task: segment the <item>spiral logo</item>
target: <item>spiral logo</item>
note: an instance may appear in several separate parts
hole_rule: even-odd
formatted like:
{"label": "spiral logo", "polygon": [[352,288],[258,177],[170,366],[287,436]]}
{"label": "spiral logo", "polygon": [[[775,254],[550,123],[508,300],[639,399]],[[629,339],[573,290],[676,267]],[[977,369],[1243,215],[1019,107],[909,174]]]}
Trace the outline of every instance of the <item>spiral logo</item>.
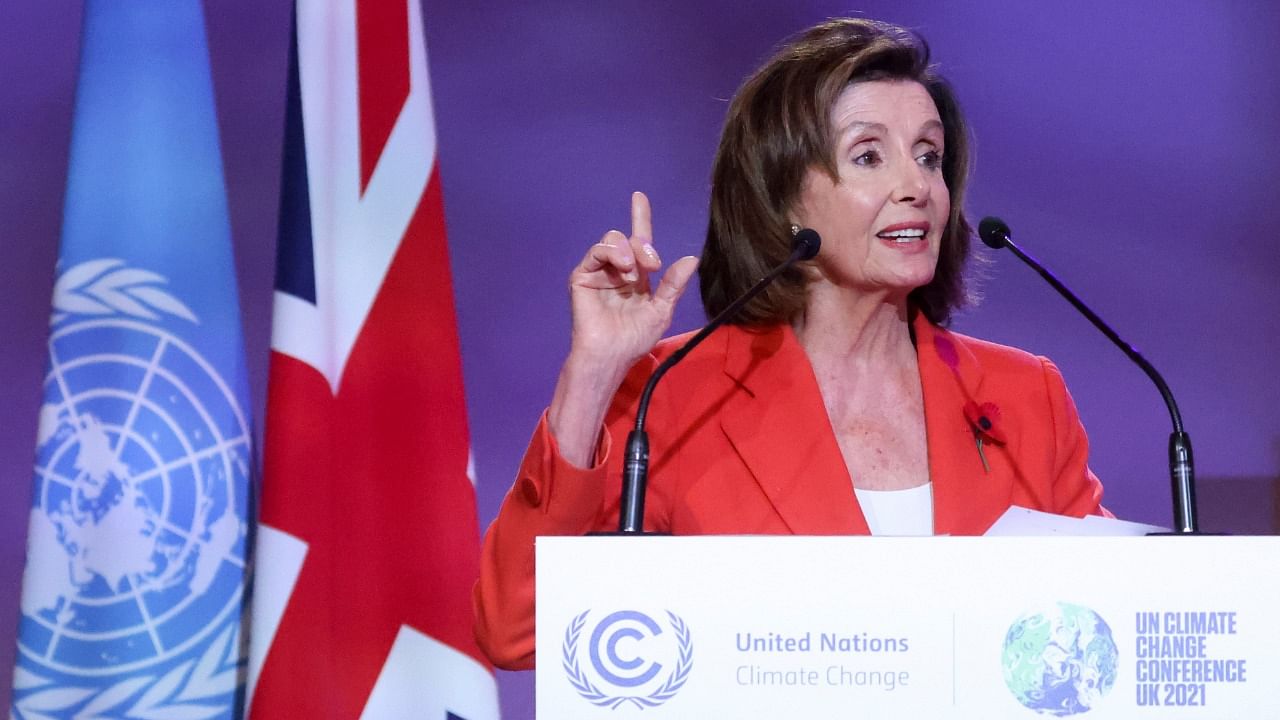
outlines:
{"label": "spiral logo", "polygon": [[[584,670],[579,660],[581,640],[591,611],[585,611],[574,618],[567,628],[563,645],[563,666],[570,683],[583,698],[598,706],[615,709],[629,703],[641,709],[661,705],[675,695],[684,685],[692,668],[692,642],[687,624],[671,611],[666,612],[667,625],[672,632],[666,632],[660,623],[647,614],[634,610],[620,610],[607,615],[596,623],[587,637],[585,652],[589,659],[590,673]],[[597,683],[612,686],[615,692],[611,693],[601,689]]]}

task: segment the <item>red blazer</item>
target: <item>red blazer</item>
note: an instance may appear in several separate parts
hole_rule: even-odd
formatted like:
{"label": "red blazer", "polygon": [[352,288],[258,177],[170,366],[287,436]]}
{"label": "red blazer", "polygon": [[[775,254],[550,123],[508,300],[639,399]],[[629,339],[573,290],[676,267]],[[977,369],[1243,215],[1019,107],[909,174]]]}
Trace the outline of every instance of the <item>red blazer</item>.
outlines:
{"label": "red blazer", "polygon": [[[757,330],[731,326],[720,329],[662,380],[651,402],[648,423],[651,457],[645,528],[680,534],[869,534],[807,356],[788,325]],[[1088,441],[1058,369],[1047,359],[940,329],[918,315],[913,323],[923,395],[930,477],[933,487],[935,534],[980,535],[1011,505],[1075,516],[1100,513],[1101,484],[1087,466]],[[655,366],[686,339],[680,336],[664,341],[631,371],[611,406],[592,469],[578,469],[560,458],[544,417],[537,427],[513,485],[484,540],[480,578],[474,592],[477,640],[496,666],[524,670],[534,665],[534,536],[575,535],[617,527],[622,452],[642,386]],[[997,405],[1003,444],[984,442],[985,469],[965,407],[970,401]]]}

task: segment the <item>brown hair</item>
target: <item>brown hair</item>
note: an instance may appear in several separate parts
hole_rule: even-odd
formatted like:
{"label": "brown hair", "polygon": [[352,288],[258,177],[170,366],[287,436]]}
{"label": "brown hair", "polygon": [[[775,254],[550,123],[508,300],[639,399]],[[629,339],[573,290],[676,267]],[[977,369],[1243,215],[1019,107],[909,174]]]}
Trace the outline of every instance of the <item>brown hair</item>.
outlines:
{"label": "brown hair", "polygon": [[[699,270],[702,302],[709,317],[715,316],[790,253],[791,235],[787,213],[799,196],[808,168],[820,168],[838,182],[830,120],[833,106],[846,86],[861,81],[900,79],[918,81],[931,95],[944,127],[945,152],[941,169],[950,195],[950,212],[933,281],[913,291],[908,300],[936,324],[947,323],[952,311],[967,302],[963,270],[969,252],[971,228],[961,208],[970,164],[969,138],[966,124],[952,89],[930,63],[927,43],[918,35],[901,27],[865,19],[838,19],[825,22],[797,35],[745,82],[730,105],[713,168],[709,224]],[[806,272],[794,267],[744,307],[733,323],[746,325],[788,322],[803,308],[806,296]]]}

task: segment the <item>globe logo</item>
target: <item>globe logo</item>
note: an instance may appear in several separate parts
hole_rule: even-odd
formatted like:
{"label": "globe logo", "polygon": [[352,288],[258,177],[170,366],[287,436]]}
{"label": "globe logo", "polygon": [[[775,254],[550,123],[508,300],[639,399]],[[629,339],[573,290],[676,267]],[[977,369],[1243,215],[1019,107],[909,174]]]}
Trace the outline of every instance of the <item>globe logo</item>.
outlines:
{"label": "globe logo", "polygon": [[1022,705],[1043,714],[1061,717],[1085,712],[1093,708],[1114,686],[1118,665],[1118,653],[1110,628],[1098,614],[1086,607],[1058,602],[1050,609],[1021,616],[1010,627],[1005,638],[1002,657],[1003,676],[1008,687]]}
{"label": "globe logo", "polygon": [[[231,698],[239,655],[238,623],[244,574],[251,433],[238,401],[211,363],[169,329],[157,312],[145,323],[116,306],[83,321],[84,312],[55,316],[39,428],[19,645],[21,670],[14,691],[37,691],[15,699],[17,708],[62,700],[38,688],[62,686],[66,698],[90,699],[88,709],[107,709],[141,688],[169,688],[145,693],[130,712],[163,714],[171,696],[211,711]],[[172,296],[140,293],[167,314],[193,321],[197,318]]]}

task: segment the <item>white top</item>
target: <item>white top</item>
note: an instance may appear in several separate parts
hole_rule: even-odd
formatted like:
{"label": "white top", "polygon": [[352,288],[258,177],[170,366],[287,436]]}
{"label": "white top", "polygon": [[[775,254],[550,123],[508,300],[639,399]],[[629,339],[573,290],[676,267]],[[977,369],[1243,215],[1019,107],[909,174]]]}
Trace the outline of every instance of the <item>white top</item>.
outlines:
{"label": "white top", "polygon": [[903,490],[879,491],[855,488],[855,493],[872,535],[903,536],[933,536],[933,509],[932,484],[929,482],[920,486]]}

